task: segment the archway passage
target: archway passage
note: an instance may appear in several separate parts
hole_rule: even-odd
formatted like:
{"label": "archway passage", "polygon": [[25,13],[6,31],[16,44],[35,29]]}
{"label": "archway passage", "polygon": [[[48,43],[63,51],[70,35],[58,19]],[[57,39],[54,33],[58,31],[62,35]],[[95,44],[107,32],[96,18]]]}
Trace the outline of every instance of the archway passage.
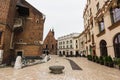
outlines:
{"label": "archway passage", "polygon": [[76,53],[75,57],[76,55],[76,57],[79,56],[79,52],[77,50]]}
{"label": "archway passage", "polygon": [[65,51],[63,51],[63,55],[65,55]]}
{"label": "archway passage", "polygon": [[73,53],[74,52],[70,51],[70,57],[73,57]]}
{"label": "archway passage", "polygon": [[101,40],[100,43],[100,50],[101,56],[108,56],[107,45],[106,41],[105,40]]}
{"label": "archway passage", "polygon": [[113,42],[114,46],[115,57],[120,58],[120,33],[116,35]]}

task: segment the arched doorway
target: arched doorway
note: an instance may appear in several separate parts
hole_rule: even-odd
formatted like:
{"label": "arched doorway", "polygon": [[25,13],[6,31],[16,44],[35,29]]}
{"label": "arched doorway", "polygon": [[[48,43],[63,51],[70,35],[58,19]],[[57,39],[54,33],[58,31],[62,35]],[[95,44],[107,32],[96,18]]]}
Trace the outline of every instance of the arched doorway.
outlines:
{"label": "arched doorway", "polygon": [[76,57],[79,56],[79,52],[77,50],[76,53],[75,57],[76,55]]}
{"label": "arched doorway", "polygon": [[105,40],[101,40],[100,43],[100,50],[101,56],[108,56],[107,45],[106,47],[107,44]]}
{"label": "arched doorway", "polygon": [[114,38],[113,42],[114,46],[115,57],[120,58],[120,33],[118,34],[114,37]]}
{"label": "arched doorway", "polygon": [[61,55],[61,51],[59,51],[60,56]]}
{"label": "arched doorway", "polygon": [[70,51],[70,55],[72,58],[73,54],[73,53],[74,52]]}
{"label": "arched doorway", "polygon": [[65,51],[63,51],[63,55],[65,55]]}

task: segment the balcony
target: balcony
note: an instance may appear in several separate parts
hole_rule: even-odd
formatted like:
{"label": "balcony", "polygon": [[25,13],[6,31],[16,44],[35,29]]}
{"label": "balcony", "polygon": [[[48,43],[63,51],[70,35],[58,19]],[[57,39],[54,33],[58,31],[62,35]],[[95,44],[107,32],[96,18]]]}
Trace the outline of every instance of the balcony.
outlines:
{"label": "balcony", "polygon": [[17,31],[22,32],[23,30],[23,22],[22,18],[16,18],[15,21],[13,28],[14,26],[14,32],[19,32]]}

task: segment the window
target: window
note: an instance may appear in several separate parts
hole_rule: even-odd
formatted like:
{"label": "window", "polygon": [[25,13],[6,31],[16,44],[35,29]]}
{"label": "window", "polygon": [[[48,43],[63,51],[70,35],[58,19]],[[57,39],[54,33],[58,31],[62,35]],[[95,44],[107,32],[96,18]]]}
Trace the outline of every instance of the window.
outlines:
{"label": "window", "polygon": [[104,31],[105,27],[104,26],[104,21],[102,17],[101,21],[98,22],[99,28],[99,32],[100,32]]}
{"label": "window", "polygon": [[54,45],[52,43],[52,49],[54,49]]}
{"label": "window", "polygon": [[108,55],[107,46],[106,47],[107,44],[105,40],[101,40],[100,43],[100,50],[101,56],[107,56]]}
{"label": "window", "polygon": [[113,42],[114,46],[115,57],[120,58],[120,33],[116,35]]}
{"label": "window", "polygon": [[91,33],[89,31],[89,40],[91,40]]}
{"label": "window", "polygon": [[68,44],[67,47],[68,49]]}
{"label": "window", "polygon": [[111,22],[114,23],[120,20],[120,8],[116,8],[112,9],[111,7],[110,12],[111,18]]}
{"label": "window", "polygon": [[76,45],[76,48],[78,48],[78,45]]}
{"label": "window", "polygon": [[69,42],[70,41],[65,42],[68,44]]}
{"label": "window", "polygon": [[48,49],[48,45],[46,43],[46,49]]}
{"label": "window", "polygon": [[70,48],[72,48],[72,45],[70,45]]}
{"label": "window", "polygon": [[23,42],[23,40],[21,39],[17,42]]}
{"label": "window", "polygon": [[93,28],[93,21],[91,21],[91,28]]}
{"label": "window", "polygon": [[59,50],[61,48],[59,45]]}
{"label": "window", "polygon": [[94,39],[94,35],[92,33],[92,42],[93,46],[95,42]]}
{"label": "window", "polygon": [[78,42],[76,39],[76,44]]}
{"label": "window", "polygon": [[61,44],[62,46],[62,41]]}
{"label": "window", "polygon": [[91,0],[89,0],[89,5],[91,2]]}
{"label": "window", "polygon": [[70,55],[73,55],[73,53],[74,52],[70,51]]}
{"label": "window", "polygon": [[39,24],[39,19],[36,19],[36,23]]}
{"label": "window", "polygon": [[99,10],[99,1],[96,6],[97,10]]}

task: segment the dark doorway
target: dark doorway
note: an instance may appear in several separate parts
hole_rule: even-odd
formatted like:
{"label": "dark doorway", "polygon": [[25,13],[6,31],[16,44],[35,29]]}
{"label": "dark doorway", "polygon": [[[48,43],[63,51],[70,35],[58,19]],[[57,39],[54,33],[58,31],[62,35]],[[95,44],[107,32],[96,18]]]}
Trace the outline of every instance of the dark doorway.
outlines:
{"label": "dark doorway", "polygon": [[63,51],[63,55],[65,55],[65,51]]}
{"label": "dark doorway", "polygon": [[113,42],[114,46],[115,57],[120,58],[120,33],[116,35]]}
{"label": "dark doorway", "polygon": [[22,58],[22,51],[17,51],[17,56],[21,56]]}
{"label": "dark doorway", "polygon": [[100,43],[100,50],[101,56],[108,56],[107,45],[106,41],[105,40],[101,40]]}
{"label": "dark doorway", "polygon": [[73,53],[74,52],[70,51],[70,57],[73,57]]}
{"label": "dark doorway", "polygon": [[75,57],[76,55],[76,57],[79,56],[79,52],[77,50],[76,53]]}

